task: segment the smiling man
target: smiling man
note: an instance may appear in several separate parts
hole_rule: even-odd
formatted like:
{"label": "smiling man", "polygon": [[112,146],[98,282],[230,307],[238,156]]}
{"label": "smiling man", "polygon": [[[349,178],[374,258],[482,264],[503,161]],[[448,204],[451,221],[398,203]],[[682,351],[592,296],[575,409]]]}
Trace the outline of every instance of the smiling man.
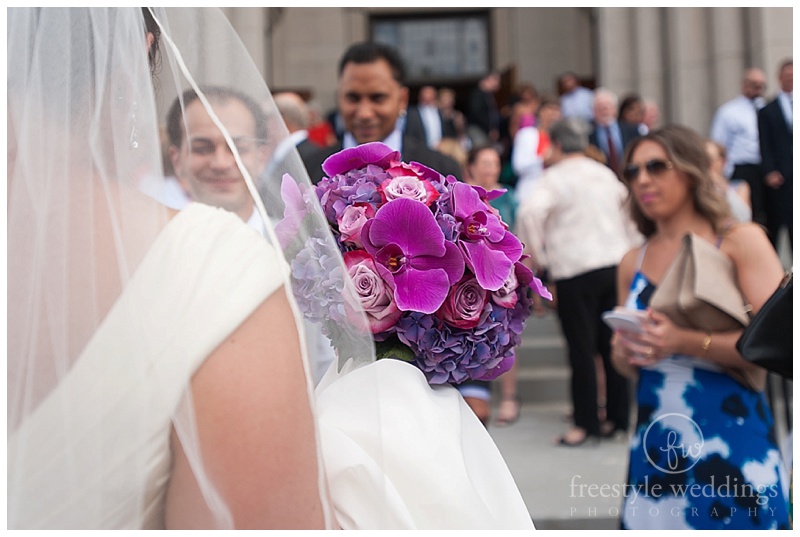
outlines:
{"label": "smiling man", "polygon": [[408,103],[408,89],[405,85],[405,65],[396,50],[386,45],[374,42],[354,44],[345,53],[340,61],[337,99],[338,107],[346,129],[343,142],[307,155],[304,160],[312,181],[316,183],[324,176],[321,165],[328,156],[343,149],[370,142],[380,141],[401,153],[404,161],[415,161],[432,168],[445,175],[453,175],[461,179],[459,168],[455,161],[436,151],[429,149],[421,142],[403,132],[403,122],[399,119],[405,116]]}
{"label": "smiling man", "polygon": [[[183,110],[177,98],[170,111],[168,118],[169,152],[177,179],[193,200],[234,212],[252,227],[264,234],[263,223],[254,208],[254,204],[242,174],[236,163],[233,153],[226,143],[222,133],[208,114],[194,91],[190,90],[183,94]],[[261,108],[247,96],[225,88],[215,87],[203,90],[218,117],[229,133],[249,174],[255,179],[263,169],[269,156],[266,144],[266,118]]]}

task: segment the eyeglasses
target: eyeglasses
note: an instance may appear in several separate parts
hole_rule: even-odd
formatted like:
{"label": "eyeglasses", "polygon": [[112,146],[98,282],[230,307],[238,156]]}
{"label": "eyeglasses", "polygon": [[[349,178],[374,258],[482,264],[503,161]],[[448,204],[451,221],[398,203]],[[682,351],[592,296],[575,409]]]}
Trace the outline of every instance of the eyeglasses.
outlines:
{"label": "eyeglasses", "polygon": [[[189,143],[189,148],[192,153],[198,155],[210,155],[216,152],[218,144],[212,140],[205,138],[192,138]],[[254,138],[241,137],[233,140],[239,154],[244,155],[249,153],[265,143],[266,141]],[[230,152],[232,152],[224,141],[220,144],[225,147]]]}
{"label": "eyeglasses", "polygon": [[622,172],[622,176],[627,182],[631,182],[637,179],[642,168],[643,167],[651,177],[657,177],[663,174],[668,170],[673,169],[673,164],[669,161],[661,159],[651,159],[642,165],[634,164],[628,164]]}

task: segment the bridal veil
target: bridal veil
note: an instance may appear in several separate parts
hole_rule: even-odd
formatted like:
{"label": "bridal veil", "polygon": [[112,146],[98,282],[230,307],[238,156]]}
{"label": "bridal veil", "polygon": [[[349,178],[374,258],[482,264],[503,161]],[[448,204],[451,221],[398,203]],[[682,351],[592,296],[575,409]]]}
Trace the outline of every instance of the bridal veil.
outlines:
{"label": "bridal veil", "polygon": [[[202,8],[8,8],[7,45],[8,216],[7,507],[9,528],[91,529],[170,527],[175,505],[192,502],[181,527],[240,528],[242,507],[263,515],[251,525],[305,527],[300,517],[312,504],[315,526],[367,529],[533,529],[533,525],[515,482],[490,436],[452,386],[430,387],[420,369],[399,360],[375,360],[372,335],[302,162],[294,148],[280,160],[270,158],[289,136],[269,91],[234,30],[219,10]],[[218,178],[230,187],[245,184],[242,213],[220,203],[191,203],[181,210],[161,195],[168,190],[167,165],[183,166],[176,149],[227,159],[235,173]],[[200,110],[213,135],[195,138],[188,118]],[[231,100],[246,108],[249,135],[228,115]],[[223,435],[225,450],[208,441],[210,432],[226,431],[233,421],[239,434]],[[333,362],[319,381],[327,338],[331,339]],[[282,300],[279,314],[261,314],[274,297]],[[242,381],[240,391],[219,380],[231,374]],[[173,493],[188,481],[190,493]],[[296,516],[282,525],[284,510]],[[206,374],[211,363],[221,378]],[[241,338],[259,343],[241,348]]]}
{"label": "bridal veil", "polygon": [[[86,8],[9,8],[7,25],[8,239],[8,527],[86,528],[105,524],[117,504],[133,505],[132,511],[144,514],[113,521],[122,528],[159,527],[166,484],[148,482],[145,476],[156,474],[152,454],[143,450],[127,452],[114,443],[114,429],[93,421],[98,413],[127,420],[115,426],[131,440],[152,434],[147,421],[169,405],[167,426],[179,439],[215,527],[234,527],[229,498],[205,470],[190,376],[153,376],[153,370],[180,360],[180,350],[155,362],[144,357],[173,336],[167,332],[154,339],[152,331],[192,321],[160,318],[169,308],[170,295],[149,288],[136,289],[136,308],[127,301],[148,257],[156,256],[166,276],[172,268],[170,254],[180,263],[179,249],[156,250],[176,213],[148,195],[143,185],[165,180],[166,151],[162,134],[174,99],[185,112],[187,91],[192,92],[219,129],[247,184],[255,211],[264,223],[263,238],[278,261],[266,266],[264,277],[298,293],[297,301],[290,298],[297,332],[309,341],[302,344],[308,402],[314,408],[312,370],[308,350],[319,343],[320,327],[303,321],[296,302],[329,312],[331,292],[347,313],[338,320],[335,338],[338,361],[332,375],[344,374],[374,360],[371,337],[351,293],[339,252],[321,213],[309,212],[289,230],[292,241],[279,240],[274,227],[284,215],[280,176],[252,173],[242,162],[243,145],[216,116],[215,92],[219,87],[243,95],[260,108],[257,139],[247,140],[267,157],[288,135],[264,81],[221,11],[201,8]],[[290,250],[314,237],[326,273],[327,293],[292,289]],[[221,286],[215,296],[214,282],[198,281],[192,293],[213,295],[212,309],[245,308]],[[298,154],[292,151],[279,171],[290,174],[302,192],[312,188]],[[318,450],[318,495],[325,508],[328,527],[334,526],[321,457]],[[66,390],[79,369],[86,376],[87,350],[94,348],[88,382]],[[71,493],[92,489],[72,512],[59,512]],[[377,409],[363,409],[361,419],[376,431],[381,429]],[[223,260],[232,280],[249,260],[245,258]],[[97,340],[114,313],[116,331],[97,351]],[[52,415],[47,430],[31,431],[44,408]],[[111,469],[108,479],[87,480],[87,469]],[[116,414],[130,396],[139,402],[132,412]],[[207,263],[215,263],[228,249],[206,251]],[[264,391],[283,381],[278,375],[262,378]],[[159,50],[147,40],[148,31],[160,39]],[[252,408],[249,412],[282,412],[278,409]]]}

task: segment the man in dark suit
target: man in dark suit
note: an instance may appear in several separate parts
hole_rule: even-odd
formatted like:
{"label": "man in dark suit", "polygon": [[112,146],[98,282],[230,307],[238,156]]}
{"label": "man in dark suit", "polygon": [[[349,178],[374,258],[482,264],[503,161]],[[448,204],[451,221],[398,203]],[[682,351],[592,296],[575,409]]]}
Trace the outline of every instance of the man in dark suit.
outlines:
{"label": "man in dark suit", "polygon": [[470,94],[467,109],[467,120],[469,125],[470,135],[473,140],[474,145],[480,145],[497,142],[500,138],[501,117],[497,102],[496,95],[501,86],[501,78],[499,72],[493,71],[484,76]]}
{"label": "man in dark suit", "polygon": [[768,234],[772,244],[776,247],[781,226],[787,228],[790,244],[792,243],[793,179],[793,114],[792,110],[793,98],[793,67],[792,60],[786,60],[781,66],[779,72],[779,80],[781,91],[775,99],[758,112],[759,140],[766,191],[766,222]]}
{"label": "man in dark suit", "polygon": [[432,86],[423,86],[419,91],[417,105],[409,108],[406,118],[405,133],[425,142],[430,149],[435,149],[442,138],[456,136],[454,125],[450,122],[445,122],[439,109],[436,89]]}
{"label": "man in dark suit", "polygon": [[434,169],[444,175],[453,175],[461,180],[458,164],[450,158],[427,147],[425,143],[405,134],[398,120],[406,111],[408,104],[408,89],[405,85],[405,65],[396,50],[386,45],[374,42],[364,42],[352,46],[346,51],[339,64],[338,105],[346,130],[342,141],[332,147],[322,148],[303,157],[312,182],[318,183],[324,176],[321,166],[325,159],[334,153],[346,148],[369,142],[380,141],[400,152],[404,161],[415,161]]}
{"label": "man in dark suit", "polygon": [[619,173],[619,166],[626,146],[634,139],[640,136],[637,126],[617,122],[618,99],[615,93],[603,88],[599,88],[595,91],[594,102],[594,119],[591,125],[591,131],[589,137],[589,143],[601,150],[605,157],[607,166],[612,169],[615,173]]}

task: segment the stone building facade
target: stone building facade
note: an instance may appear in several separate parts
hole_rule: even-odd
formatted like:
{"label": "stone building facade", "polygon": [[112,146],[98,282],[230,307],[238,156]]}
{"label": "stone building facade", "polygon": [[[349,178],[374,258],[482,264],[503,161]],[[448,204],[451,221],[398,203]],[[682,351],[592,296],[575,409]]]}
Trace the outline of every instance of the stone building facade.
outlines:
{"label": "stone building facade", "polygon": [[[414,47],[427,39],[431,57],[443,50],[452,35],[469,27],[458,21],[472,17],[486,22],[481,31],[487,67],[504,73],[505,90],[510,93],[519,83],[532,82],[540,92],[555,94],[557,76],[567,69],[574,72],[591,87],[604,86],[621,95],[632,91],[654,99],[661,107],[663,122],[680,122],[706,134],[715,107],[739,93],[743,69],[752,65],[766,70],[769,83],[766,95],[773,96],[777,90],[777,70],[781,61],[792,56],[792,7],[614,7],[382,8],[352,7],[307,8],[223,8],[272,90],[297,90],[315,99],[324,110],[334,108],[338,58],[350,44],[373,37],[379,24],[388,29],[440,28],[444,31],[417,32]],[[435,74],[414,78],[412,87],[426,83],[465,87],[479,79],[472,73],[450,78]],[[431,26],[438,21],[444,26]]]}

